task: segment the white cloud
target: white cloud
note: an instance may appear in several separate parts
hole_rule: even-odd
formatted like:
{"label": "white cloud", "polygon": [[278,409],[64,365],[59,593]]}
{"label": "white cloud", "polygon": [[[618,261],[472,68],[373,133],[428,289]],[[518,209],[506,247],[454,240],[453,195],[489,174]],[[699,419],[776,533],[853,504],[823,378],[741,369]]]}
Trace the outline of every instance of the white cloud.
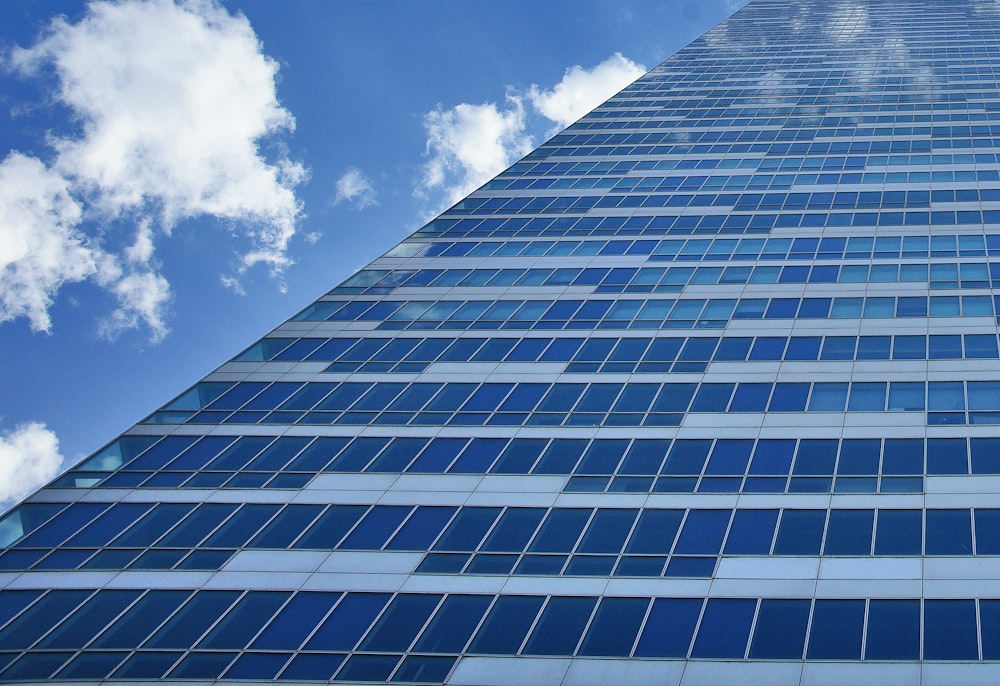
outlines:
{"label": "white cloud", "polygon": [[449,109],[439,106],[424,116],[424,126],[427,133],[426,154],[429,159],[423,169],[423,177],[414,194],[425,197],[433,190],[443,191],[447,204],[452,204],[496,175],[532,149],[534,136],[525,100],[529,102],[534,112],[557,124],[550,135],[572,123],[643,74],[645,67],[616,53],[590,70],[577,65],[567,69],[561,81],[549,90],[534,84],[523,94],[508,87],[503,107],[493,103],[473,104],[463,103]]}
{"label": "white cloud", "polygon": [[[57,78],[56,100],[70,109],[81,131],[77,137],[51,136],[54,158],[48,169],[15,154],[3,163],[32,168],[33,178],[0,190],[0,201],[20,209],[20,236],[56,236],[70,260],[60,259],[60,268],[38,269],[35,258],[6,246],[0,249],[0,266],[21,276],[20,294],[2,282],[0,320],[26,314],[35,329],[49,329],[48,307],[62,283],[93,277],[117,296],[122,307],[111,318],[117,328],[147,324],[156,338],[166,332],[163,309],[169,298],[169,286],[153,267],[153,235],[149,221],[168,235],[178,220],[205,215],[227,220],[226,227],[240,242],[237,274],[261,263],[277,276],[291,261],[286,252],[302,211],[294,189],[306,176],[305,169],[282,153],[266,158],[260,147],[271,136],[294,129],[294,117],[278,103],[275,82],[278,64],[265,54],[246,16],[230,14],[214,0],[91,1],[84,19],[74,25],[57,18],[36,45],[10,52],[9,63],[27,77],[51,68]],[[84,235],[80,227],[98,225],[107,240],[111,228],[139,219],[140,239],[120,256],[102,254],[95,240]],[[0,226],[11,223],[4,212]],[[111,264],[123,260],[127,269]]]}
{"label": "white cloud", "polygon": [[338,179],[335,185],[336,192],[334,200],[335,205],[345,201],[354,205],[355,209],[360,210],[372,205],[377,205],[376,192],[369,178],[359,169],[351,167]]}
{"label": "white cloud", "polygon": [[70,194],[67,180],[35,158],[14,152],[0,163],[0,322],[26,316],[35,331],[50,331],[51,323],[48,311],[58,291],[64,284],[83,280],[95,275],[103,254],[78,228],[83,209]]}
{"label": "white cloud", "polygon": [[0,501],[19,500],[46,483],[56,475],[62,462],[56,435],[42,423],[32,422],[18,426],[12,431],[0,436]]}
{"label": "white cloud", "polygon": [[424,168],[423,187],[418,192],[439,188],[444,190],[450,203],[463,197],[531,150],[533,138],[525,133],[525,112],[521,97],[508,93],[503,110],[494,103],[474,104],[463,103],[446,110],[439,106],[424,117],[424,126],[427,132],[426,154],[430,157]]}
{"label": "white cloud", "polygon": [[566,70],[561,81],[551,89],[543,89],[533,84],[528,92],[531,103],[542,115],[556,123],[556,130],[561,130],[596,107],[646,72],[646,67],[636,63],[617,52],[588,71],[577,64]]}

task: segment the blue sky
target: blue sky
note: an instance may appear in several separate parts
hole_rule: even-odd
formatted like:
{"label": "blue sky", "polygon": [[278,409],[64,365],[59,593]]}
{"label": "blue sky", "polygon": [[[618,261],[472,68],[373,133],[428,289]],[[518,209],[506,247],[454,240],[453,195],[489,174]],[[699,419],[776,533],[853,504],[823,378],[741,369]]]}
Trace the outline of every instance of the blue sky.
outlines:
{"label": "blue sky", "polygon": [[509,0],[489,4],[441,0],[432,3],[239,0],[76,2],[69,0],[24,0],[5,5],[0,44],[0,507],[20,497],[104,444],[396,243],[464,192],[480,183],[742,5],[743,0],[582,0],[574,3]]}

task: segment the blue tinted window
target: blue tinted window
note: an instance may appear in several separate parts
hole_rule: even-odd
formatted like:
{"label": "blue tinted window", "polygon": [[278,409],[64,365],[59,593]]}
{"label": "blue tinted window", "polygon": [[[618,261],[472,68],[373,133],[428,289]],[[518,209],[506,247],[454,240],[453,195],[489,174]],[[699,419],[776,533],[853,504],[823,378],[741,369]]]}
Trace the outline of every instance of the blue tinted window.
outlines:
{"label": "blue tinted window", "polygon": [[298,648],[327,613],[341,594],[322,592],[300,592],[294,596],[268,624],[250,646],[255,649],[274,650],[294,650]]}
{"label": "blue tinted window", "polygon": [[919,658],[920,630],[920,600],[870,600],[866,638],[865,658],[869,660],[914,660]]}
{"label": "blue tinted window", "polygon": [[588,631],[581,645],[579,654],[589,656],[606,656],[629,657],[638,631],[645,616],[649,601],[645,598],[606,598],[602,599]]}
{"label": "blue tinted window", "polygon": [[924,652],[923,656],[925,660],[967,660],[974,661],[978,659],[978,649],[975,600],[924,600]]}
{"label": "blue tinted window", "polygon": [[351,650],[385,606],[389,599],[389,594],[379,593],[349,593],[336,607],[306,644],[306,650]]}
{"label": "blue tinted window", "polygon": [[703,601],[699,599],[667,598],[655,598],[634,653],[638,657],[686,657],[701,610]]}
{"label": "blue tinted window", "polygon": [[584,628],[589,620],[597,598],[585,597],[552,597],[546,606],[524,649],[524,654],[541,655],[569,655],[573,654]]}
{"label": "blue tinted window", "polygon": [[865,613],[865,600],[837,600],[817,599],[815,602],[807,652],[807,659],[824,660],[857,660],[861,658],[862,636]]}
{"label": "blue tinted window", "polygon": [[451,595],[444,602],[415,646],[415,650],[421,652],[446,653],[457,653],[461,652],[492,600],[492,596]]}
{"label": "blue tinted window", "polygon": [[874,519],[875,512],[871,510],[860,510],[834,509],[830,511],[823,554],[828,556],[841,555],[870,555],[871,551]]}
{"label": "blue tinted window", "polygon": [[757,602],[752,599],[717,599],[713,598],[708,600],[698,631],[697,637],[691,654],[692,658],[742,658],[744,655]]}
{"label": "blue tinted window", "polygon": [[684,524],[674,552],[678,554],[697,554],[714,555],[719,553],[729,522],[732,510],[690,510]]}
{"label": "blue tinted window", "polygon": [[810,600],[791,600],[763,599],[761,603],[754,631],[754,635],[749,654],[751,659],[801,659],[803,651],[810,608]]}
{"label": "blue tinted window", "polygon": [[778,517],[778,510],[760,510],[744,509],[735,511],[724,551],[726,555],[765,555],[769,554],[776,524]]}
{"label": "blue tinted window", "polygon": [[399,594],[392,602],[360,646],[360,650],[401,652],[406,651],[440,601],[441,596],[429,594]]}
{"label": "blue tinted window", "polygon": [[500,596],[497,600],[469,648],[469,652],[499,655],[513,655],[517,653],[528,631],[531,627],[545,599],[537,596]]}

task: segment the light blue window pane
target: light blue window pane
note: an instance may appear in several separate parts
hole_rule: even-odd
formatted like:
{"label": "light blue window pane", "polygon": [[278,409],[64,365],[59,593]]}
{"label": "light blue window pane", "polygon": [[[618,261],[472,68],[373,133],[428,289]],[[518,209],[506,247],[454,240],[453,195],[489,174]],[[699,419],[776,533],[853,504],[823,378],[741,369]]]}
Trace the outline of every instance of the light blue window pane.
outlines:
{"label": "light blue window pane", "polygon": [[845,381],[844,383],[817,383],[813,384],[813,388],[808,407],[808,411],[813,412],[823,411],[842,412],[846,404],[848,389],[848,385]]}
{"label": "light blue window pane", "polygon": [[856,382],[851,385],[848,412],[879,412],[884,411],[885,407],[886,384],[878,382]]}

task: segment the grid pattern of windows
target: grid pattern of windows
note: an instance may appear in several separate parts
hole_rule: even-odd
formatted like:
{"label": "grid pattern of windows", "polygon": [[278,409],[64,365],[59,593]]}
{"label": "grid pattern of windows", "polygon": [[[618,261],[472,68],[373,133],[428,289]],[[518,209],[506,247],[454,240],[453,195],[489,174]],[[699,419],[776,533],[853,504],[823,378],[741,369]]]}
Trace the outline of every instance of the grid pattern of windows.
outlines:
{"label": "grid pattern of windows", "polygon": [[200,681],[322,683],[653,683],[677,686],[767,680],[773,684],[993,682],[1000,659],[1000,294],[1000,80],[997,67],[1000,6],[992,0],[752,0],[747,6],[572,125],[0,519],[0,683]]}

